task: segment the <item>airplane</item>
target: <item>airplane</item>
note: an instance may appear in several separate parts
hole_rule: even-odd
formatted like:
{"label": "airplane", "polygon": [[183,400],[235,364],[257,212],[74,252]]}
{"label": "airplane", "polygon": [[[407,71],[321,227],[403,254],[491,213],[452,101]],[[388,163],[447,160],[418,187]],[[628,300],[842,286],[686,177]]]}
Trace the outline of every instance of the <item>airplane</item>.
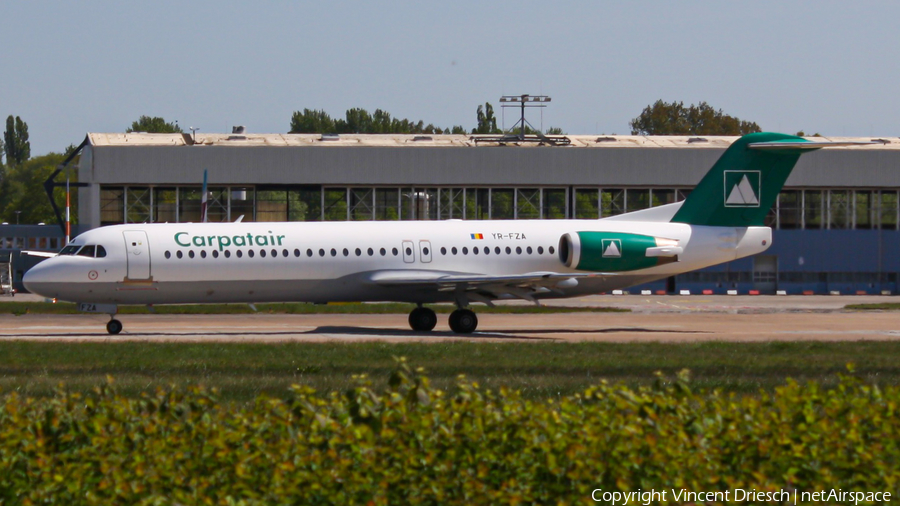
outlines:
{"label": "airplane", "polygon": [[425,303],[454,303],[457,307],[448,318],[451,331],[464,334],[475,332],[479,320],[470,305],[508,299],[522,299],[538,304],[543,299],[572,297],[609,292],[757,254],[771,247],[773,232],[763,222],[801,153],[826,147],[871,144],[864,142],[818,142],[780,133],[753,133],[738,138],[722,155],[684,201],[601,219],[583,220],[312,222],[125,224],[98,228],[82,233],[56,255],[27,270],[23,282],[28,291],[45,297],[76,302],[82,311],[110,314],[107,331],[117,335],[124,327],[115,317],[119,305],[218,303],[389,301],[416,303],[408,318],[412,330],[426,332],[435,328],[438,317]]}

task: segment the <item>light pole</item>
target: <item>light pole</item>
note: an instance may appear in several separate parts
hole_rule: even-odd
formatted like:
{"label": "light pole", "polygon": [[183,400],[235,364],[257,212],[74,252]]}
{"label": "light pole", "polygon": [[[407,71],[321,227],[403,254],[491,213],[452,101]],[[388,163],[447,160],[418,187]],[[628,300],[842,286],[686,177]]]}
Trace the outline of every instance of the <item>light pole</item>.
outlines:
{"label": "light pole", "polygon": [[22,211],[21,210],[17,210],[15,211],[14,211],[16,215],[16,224],[19,225],[19,221],[20,215]]}

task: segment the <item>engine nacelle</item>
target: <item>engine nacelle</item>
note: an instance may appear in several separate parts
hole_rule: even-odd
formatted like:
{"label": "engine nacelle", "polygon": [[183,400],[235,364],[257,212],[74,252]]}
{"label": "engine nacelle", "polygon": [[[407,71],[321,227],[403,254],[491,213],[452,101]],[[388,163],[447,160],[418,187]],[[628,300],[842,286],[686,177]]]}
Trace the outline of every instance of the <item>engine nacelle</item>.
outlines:
{"label": "engine nacelle", "polygon": [[561,262],[568,267],[579,270],[597,272],[616,272],[643,269],[678,261],[678,257],[683,251],[676,240],[655,237],[637,234],[617,232],[599,232],[589,231],[566,233],[560,238],[558,250]]}

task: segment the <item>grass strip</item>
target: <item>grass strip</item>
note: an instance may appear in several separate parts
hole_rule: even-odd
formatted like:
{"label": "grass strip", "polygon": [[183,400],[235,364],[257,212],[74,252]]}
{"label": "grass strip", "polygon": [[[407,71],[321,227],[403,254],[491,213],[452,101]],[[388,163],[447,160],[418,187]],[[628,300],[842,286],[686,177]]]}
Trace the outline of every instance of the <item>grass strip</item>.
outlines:
{"label": "grass strip", "polygon": [[845,309],[852,310],[900,310],[900,303],[871,303],[869,304],[850,304],[845,306]]}
{"label": "grass strip", "polygon": [[396,365],[394,357],[406,356],[410,364],[424,367],[435,387],[452,390],[460,373],[487,388],[497,389],[502,385],[521,391],[523,397],[535,399],[573,394],[604,379],[634,387],[647,384],[657,370],[670,375],[682,369],[691,369],[694,386],[744,393],[770,391],[789,377],[802,382],[813,380],[829,386],[848,363],[856,364],[856,376],[878,385],[900,385],[900,342],[782,342],[748,343],[707,342],[699,343],[561,343],[557,342],[503,343],[452,342],[434,343],[166,343],[130,342],[84,343],[27,341],[0,341],[0,391],[39,397],[49,396],[61,382],[69,391],[88,392],[112,376],[121,394],[130,396],[172,385],[202,385],[220,390],[222,398],[244,403],[263,393],[280,398],[292,384],[306,384],[322,392],[347,390],[353,374],[365,374],[380,381],[388,376]]}
{"label": "grass strip", "polygon": [[[396,303],[345,303],[323,304],[299,303],[268,303],[255,305],[258,312],[274,314],[406,314],[416,307],[414,304]],[[604,307],[537,306],[533,305],[499,305],[492,307],[478,307],[478,313],[513,314],[539,314],[585,312],[629,312],[629,309]],[[251,314],[255,312],[248,304],[190,304],[188,305],[159,305],[153,306],[155,314]],[[0,302],[0,314],[82,314],[74,303],[62,302],[57,303],[35,302]],[[119,314],[149,314],[152,312],[145,306],[119,306]],[[455,306],[448,304],[437,304],[428,306],[438,313],[448,314],[454,310]]]}

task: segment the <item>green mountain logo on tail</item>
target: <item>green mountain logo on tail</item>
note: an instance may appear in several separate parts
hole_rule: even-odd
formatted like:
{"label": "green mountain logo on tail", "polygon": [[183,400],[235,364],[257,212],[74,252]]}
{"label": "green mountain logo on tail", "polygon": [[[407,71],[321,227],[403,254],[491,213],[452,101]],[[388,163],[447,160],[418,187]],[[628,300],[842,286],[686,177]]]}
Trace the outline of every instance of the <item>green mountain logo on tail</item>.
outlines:
{"label": "green mountain logo on tail", "polygon": [[760,207],[760,187],[761,171],[748,171],[726,170],[723,172],[724,186],[724,203],[725,207],[751,207],[756,208]]}

